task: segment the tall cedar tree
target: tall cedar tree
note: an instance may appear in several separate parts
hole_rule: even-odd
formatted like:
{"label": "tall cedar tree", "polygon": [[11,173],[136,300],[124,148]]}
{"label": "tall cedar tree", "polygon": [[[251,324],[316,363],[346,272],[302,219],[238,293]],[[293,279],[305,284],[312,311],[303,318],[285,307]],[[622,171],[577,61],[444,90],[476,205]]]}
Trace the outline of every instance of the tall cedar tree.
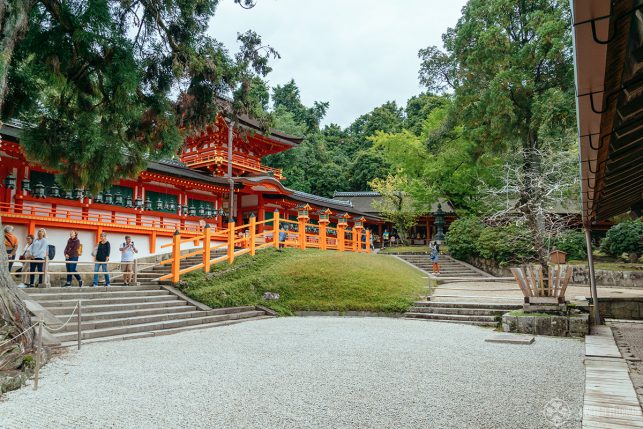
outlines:
{"label": "tall cedar tree", "polygon": [[525,178],[516,208],[522,212],[530,229],[541,263],[546,264],[546,248],[542,234],[544,223],[542,203],[541,159],[539,155],[543,140],[543,134],[564,130],[574,125],[574,91],[569,2],[565,0],[471,0],[463,9],[458,24],[443,35],[444,52],[434,46],[421,50],[419,54],[421,59],[420,80],[431,91],[453,90],[455,97],[457,120],[463,126],[468,138],[486,150],[502,153],[509,150],[521,152],[521,169]]}
{"label": "tall cedar tree", "polygon": [[[259,36],[251,31],[237,36],[242,48],[233,58],[220,43],[205,34],[220,0],[0,0],[0,110],[2,119],[19,118],[25,122],[21,142],[28,158],[59,173],[57,179],[64,187],[81,187],[95,192],[119,179],[136,177],[149,161],[176,154],[183,141],[183,134],[197,131],[212,121],[222,108],[233,119],[241,114],[261,114],[269,93],[262,79],[269,71],[268,58],[279,55],[272,48],[263,45]],[[7,268],[6,254],[0,251],[0,343],[14,336],[30,325],[31,321]],[[0,370],[17,368],[22,362],[21,354],[32,346],[33,334],[29,333],[0,348]],[[243,7],[252,7],[253,0],[233,0]],[[223,102],[219,95],[232,96],[233,102]]]}

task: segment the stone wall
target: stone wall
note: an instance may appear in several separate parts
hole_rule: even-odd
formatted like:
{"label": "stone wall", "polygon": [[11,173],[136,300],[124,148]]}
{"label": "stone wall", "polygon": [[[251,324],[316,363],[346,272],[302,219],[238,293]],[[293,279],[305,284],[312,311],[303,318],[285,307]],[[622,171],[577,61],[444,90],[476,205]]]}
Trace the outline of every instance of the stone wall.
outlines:
{"label": "stone wall", "polygon": [[589,332],[589,319],[587,314],[582,314],[570,316],[545,315],[531,316],[527,314],[521,315],[514,315],[507,313],[502,316],[502,326],[504,332],[511,332],[527,334],[553,336],[564,336],[583,337]]}
{"label": "stone wall", "polygon": [[643,320],[643,298],[639,297],[635,298],[601,298],[599,295],[599,310],[602,318],[624,319],[635,320]]}
{"label": "stone wall", "polygon": [[[597,286],[616,287],[639,287],[643,288],[643,271],[623,271],[601,270],[595,270]],[[513,276],[509,268],[500,267],[496,261],[477,257],[468,258],[467,262],[476,267],[497,277],[511,277]],[[574,270],[570,284],[583,285],[589,285],[589,270],[587,266],[579,265],[574,265]]]}

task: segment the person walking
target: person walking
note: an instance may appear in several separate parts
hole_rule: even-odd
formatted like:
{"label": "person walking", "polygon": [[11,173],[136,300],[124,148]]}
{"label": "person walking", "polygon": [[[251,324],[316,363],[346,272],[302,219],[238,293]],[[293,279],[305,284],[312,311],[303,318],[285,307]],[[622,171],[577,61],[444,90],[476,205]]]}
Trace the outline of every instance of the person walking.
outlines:
{"label": "person walking", "polygon": [[108,264],[111,251],[111,247],[105,232],[100,233],[100,240],[92,253],[94,257],[95,264],[94,269],[94,275],[92,287],[97,287],[99,280],[99,273],[102,269],[104,273],[105,285],[106,287],[110,286],[110,278],[108,272]]}
{"label": "person walking", "polygon": [[14,227],[9,225],[4,227],[4,234],[5,246],[7,254],[8,260],[8,267],[9,271],[11,271],[18,248],[18,239],[13,233]]}
{"label": "person walking", "polygon": [[[124,273],[123,277],[125,286],[129,286],[132,280],[133,274],[134,258],[134,254],[138,252],[130,236],[125,236],[125,241],[118,250],[121,252],[121,269]],[[206,228],[210,226],[206,224]]]}
{"label": "person walking", "polygon": [[[44,261],[48,253],[49,244],[46,235],[46,231],[44,228],[40,228],[37,233],[37,237],[31,246],[30,252],[34,261],[30,265],[30,270],[33,274],[30,274],[28,287],[40,286],[43,282]],[[35,272],[40,272],[38,283],[34,285],[35,276]]]}
{"label": "person walking", "polygon": [[433,274],[439,275],[440,273],[439,260],[439,253],[437,245],[437,243],[435,243],[431,245],[431,253],[430,258],[432,262],[432,270]]}
{"label": "person walking", "polygon": [[72,283],[72,277],[76,279],[80,287],[84,286],[81,276],[77,272],[77,262],[79,258],[81,250],[81,244],[78,238],[78,235],[76,231],[70,231],[70,237],[65,248],[64,252],[66,263],[66,270],[69,274],[67,276],[66,282],[63,287],[69,287]]}

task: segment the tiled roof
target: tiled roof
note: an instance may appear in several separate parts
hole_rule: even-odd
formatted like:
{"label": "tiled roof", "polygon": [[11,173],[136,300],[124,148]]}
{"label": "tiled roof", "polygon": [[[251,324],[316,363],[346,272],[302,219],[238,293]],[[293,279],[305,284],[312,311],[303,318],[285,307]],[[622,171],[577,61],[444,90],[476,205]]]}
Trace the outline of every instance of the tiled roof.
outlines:
{"label": "tiled roof", "polygon": [[380,196],[379,192],[373,191],[366,191],[344,192],[339,192],[335,191],[333,194],[333,197],[358,197],[371,196],[375,197],[376,196]]}

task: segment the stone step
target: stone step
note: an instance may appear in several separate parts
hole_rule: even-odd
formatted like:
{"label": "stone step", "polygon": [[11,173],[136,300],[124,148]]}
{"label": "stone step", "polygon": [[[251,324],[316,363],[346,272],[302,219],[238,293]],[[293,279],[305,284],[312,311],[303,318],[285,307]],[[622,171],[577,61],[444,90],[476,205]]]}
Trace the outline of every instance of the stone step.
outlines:
{"label": "stone step", "polygon": [[61,287],[39,288],[29,288],[23,289],[28,295],[44,293],[72,293],[81,291],[84,292],[97,292],[112,291],[125,290],[129,291],[150,290],[157,290],[160,288],[156,285],[150,285],[130,286],[126,287],[122,286],[111,286],[108,288],[104,286],[92,287],[89,285],[81,288],[76,286],[72,287]]}
{"label": "stone step", "polygon": [[420,317],[416,317],[405,315],[405,319],[411,320],[432,322],[445,323],[454,323],[461,324],[474,325],[484,327],[496,327],[498,323],[494,322],[477,321],[463,320],[457,320],[435,319],[428,319]]}
{"label": "stone step", "polygon": [[[84,318],[81,324],[81,330],[83,331],[125,326],[163,321],[184,319],[188,318],[210,316],[255,311],[255,308],[251,306],[237,307],[216,309],[205,311],[190,311],[175,313],[170,313],[166,312],[149,315],[141,315],[120,317],[85,321]],[[77,328],[77,323],[68,323],[62,330],[62,332],[76,332]],[[72,320],[76,321],[77,317]]]}
{"label": "stone step", "polygon": [[451,308],[483,308],[497,310],[506,310],[508,311],[516,309],[522,309],[522,304],[500,303],[491,303],[469,302],[459,302],[453,301],[449,302],[447,301],[443,302],[427,301],[419,301],[414,303],[414,307],[428,307]]}
{"label": "stone step", "polygon": [[409,311],[409,313],[424,313],[449,314],[479,316],[495,316],[500,315],[512,310],[481,308],[453,307],[412,307]]}
{"label": "stone step", "polygon": [[470,315],[448,314],[435,313],[413,312],[407,312],[404,316],[410,318],[435,319],[442,320],[463,321],[486,322],[492,323],[496,324],[495,316],[481,315]]}
{"label": "stone step", "polygon": [[[225,314],[220,314],[209,316],[195,317],[184,319],[175,319],[124,326],[106,328],[83,331],[81,335],[81,339],[88,339],[101,337],[123,335],[165,329],[170,329],[223,321],[228,320],[243,319],[261,316],[265,314],[263,311],[253,310],[253,311]],[[53,333],[61,342],[74,341],[77,337],[76,332]]]}
{"label": "stone step", "polygon": [[[167,293],[145,296],[134,296],[114,297],[94,298],[92,297],[81,301],[84,309],[87,306],[91,306],[111,304],[149,303],[154,302],[167,301],[171,299],[179,299],[175,296]],[[47,309],[51,309],[57,307],[73,307],[79,299],[58,299],[56,300],[39,300],[38,302]]]}
{"label": "stone step", "polygon": [[[188,304],[186,302],[176,298],[171,300],[155,302],[141,303],[116,304],[94,305],[82,305],[82,313],[105,312],[111,311],[132,310],[155,308],[172,307]],[[54,307],[47,309],[55,315],[71,314],[75,306],[69,307]]]}
{"label": "stone step", "polygon": [[445,299],[455,300],[453,299],[464,300],[470,299],[474,300],[482,299],[502,301],[508,301],[523,302],[523,296],[517,296],[513,297],[505,296],[483,295],[469,295],[447,294],[431,294],[431,300],[435,301],[439,299]]}
{"label": "stone step", "polygon": [[[219,322],[207,323],[182,327],[178,328],[155,330],[144,332],[102,337],[95,338],[87,340],[83,340],[83,344],[102,342],[135,339],[173,334],[191,330],[221,327],[249,321],[255,321],[272,318],[272,316],[263,315],[261,316],[243,319],[227,320]],[[76,347],[77,341],[75,340],[62,342],[61,347]]]}
{"label": "stone step", "polygon": [[[133,317],[148,315],[167,314],[176,314],[185,312],[196,311],[196,306],[186,305],[183,301],[179,301],[177,306],[139,309],[122,310],[114,311],[93,312],[91,313],[83,312],[81,320],[84,321],[102,320],[111,319]],[[56,316],[63,322],[70,318],[71,313],[63,314]],[[72,322],[77,322],[77,312],[71,318]]]}
{"label": "stone step", "polygon": [[156,286],[156,289],[140,290],[125,290],[105,291],[105,288],[99,291],[92,291],[92,289],[84,290],[85,288],[80,289],[82,290],[66,293],[44,293],[34,294],[33,298],[38,301],[44,300],[65,299],[63,300],[82,299],[104,298],[111,297],[138,297],[159,295],[163,294],[167,295],[169,292]]}

